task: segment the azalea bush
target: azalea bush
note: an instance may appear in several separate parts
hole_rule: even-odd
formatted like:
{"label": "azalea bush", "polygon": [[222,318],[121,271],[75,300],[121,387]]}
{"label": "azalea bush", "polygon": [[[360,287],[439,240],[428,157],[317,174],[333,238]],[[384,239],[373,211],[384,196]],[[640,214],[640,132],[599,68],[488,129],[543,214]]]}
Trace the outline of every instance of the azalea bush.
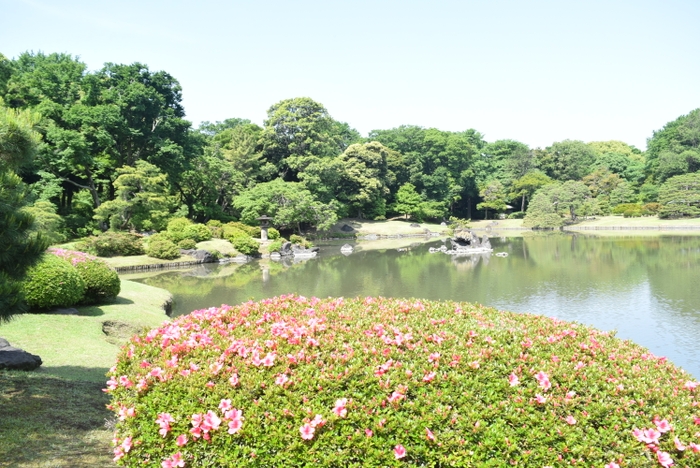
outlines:
{"label": "azalea bush", "polygon": [[85,282],[71,262],[57,256],[46,253],[38,263],[29,269],[25,278],[22,283],[22,290],[26,304],[32,309],[46,309],[54,307],[67,307],[75,305],[82,301],[86,290]]}
{"label": "azalea bush", "polygon": [[471,304],[376,298],[356,299],[315,299],[291,295],[235,306],[198,310],[134,338],[123,347],[106,383],[116,418],[115,461],[123,466],[199,467],[214,466],[310,466],[363,467],[367,466],[474,467],[507,466],[540,467],[580,466],[591,467],[700,467],[700,406],[697,399],[699,384],[678,367],[632,343],[582,325],[539,316],[510,313]]}
{"label": "azalea bush", "polygon": [[115,269],[111,267],[103,261],[91,255],[81,252],[58,248],[51,248],[47,252],[70,262],[84,281],[85,285],[85,292],[81,302],[85,304],[98,304],[106,302],[116,297],[119,293],[121,289],[121,281]]}

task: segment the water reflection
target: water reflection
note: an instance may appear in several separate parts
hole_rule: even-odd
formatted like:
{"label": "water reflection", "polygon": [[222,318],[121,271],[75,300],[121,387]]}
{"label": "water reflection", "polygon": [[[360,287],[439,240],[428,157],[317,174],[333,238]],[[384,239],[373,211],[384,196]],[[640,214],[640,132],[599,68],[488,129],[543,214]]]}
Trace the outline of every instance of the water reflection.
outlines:
{"label": "water reflection", "polygon": [[[621,338],[634,340],[658,355],[665,355],[700,379],[700,353],[696,345],[700,330],[700,238],[675,236],[648,238],[599,238],[578,234],[554,234],[490,239],[495,251],[490,255],[454,256],[429,252],[429,247],[438,248],[443,244],[438,240],[408,247],[371,250],[367,244],[361,245],[349,256],[341,255],[340,248],[345,242],[322,245],[318,257],[299,262],[292,259],[276,262],[268,260],[241,265],[208,265],[184,272],[167,272],[141,280],[167,289],[175,295],[175,314],[187,313],[199,308],[238,303],[292,292],[308,296],[357,296],[418,297],[477,302],[508,310],[536,313],[589,324],[605,330],[616,329]],[[500,252],[508,253],[505,257],[495,256]]]}

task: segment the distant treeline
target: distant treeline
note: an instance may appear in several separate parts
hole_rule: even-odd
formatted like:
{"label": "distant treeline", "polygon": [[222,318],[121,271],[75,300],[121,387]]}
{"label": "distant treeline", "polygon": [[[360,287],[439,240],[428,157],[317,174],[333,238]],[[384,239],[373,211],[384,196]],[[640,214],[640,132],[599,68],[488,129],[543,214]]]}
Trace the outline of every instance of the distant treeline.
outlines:
{"label": "distant treeline", "polygon": [[[181,85],[165,71],[151,72],[146,65],[106,63],[100,71],[90,71],[75,57],[65,54],[24,53],[11,61],[0,54],[0,105],[7,113],[21,111],[39,135],[34,160],[13,166],[30,190],[28,207],[40,227],[54,235],[53,242],[106,229],[162,230],[170,218],[185,216],[197,222],[240,220],[251,224],[262,214],[273,216],[273,224],[282,229],[301,225],[326,229],[341,216],[377,219],[399,216],[427,219],[490,217],[499,212],[523,217],[530,204],[529,225],[546,226],[579,216],[619,212],[630,215],[695,216],[699,197],[686,190],[695,185],[700,162],[700,108],[678,118],[650,136],[646,153],[620,141],[588,142],[565,140],[544,148],[532,148],[511,139],[488,142],[474,129],[457,132],[411,126],[372,131],[365,137],[346,123],[335,120],[323,105],[307,97],[287,99],[270,106],[262,127],[240,117],[194,127],[184,117]],[[0,144],[10,145],[8,132],[0,133]],[[678,176],[687,177],[677,187]]]}

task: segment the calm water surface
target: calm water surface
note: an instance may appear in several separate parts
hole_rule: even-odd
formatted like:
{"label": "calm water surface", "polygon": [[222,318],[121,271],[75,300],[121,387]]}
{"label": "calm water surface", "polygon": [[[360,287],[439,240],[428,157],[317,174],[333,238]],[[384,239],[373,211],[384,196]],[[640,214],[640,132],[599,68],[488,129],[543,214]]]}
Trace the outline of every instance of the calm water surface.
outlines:
{"label": "calm water surface", "polygon": [[362,243],[356,252],[346,257],[339,250],[342,243],[332,242],[320,244],[321,250],[316,258],[301,262],[287,264],[269,261],[254,262],[243,265],[209,265],[186,271],[170,271],[138,280],[171,291],[175,298],[174,315],[188,313],[192,310],[291,293],[317,297],[338,296],[348,297],[378,295],[389,297],[414,297],[476,302],[506,310],[539,314],[588,324],[603,330],[617,330],[617,337],[632,340],[650,349],[654,354],[666,357],[700,379],[700,237],[691,236],[643,237],[595,237],[578,234],[552,234],[490,239],[495,252],[508,252],[505,258],[489,255],[454,257],[439,253],[429,253],[429,248],[443,245],[439,240],[414,246],[405,250],[390,249],[370,250],[371,243]]}

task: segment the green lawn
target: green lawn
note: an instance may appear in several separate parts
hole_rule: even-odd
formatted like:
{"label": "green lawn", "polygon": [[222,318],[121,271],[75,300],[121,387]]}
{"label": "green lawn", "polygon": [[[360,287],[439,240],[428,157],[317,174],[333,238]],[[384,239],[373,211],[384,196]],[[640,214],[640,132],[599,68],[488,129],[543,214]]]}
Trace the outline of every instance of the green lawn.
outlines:
{"label": "green lawn", "polygon": [[[105,408],[109,398],[100,390],[105,387],[105,373],[114,363],[120,345],[137,329],[154,327],[168,319],[161,306],[171,297],[167,291],[122,279],[122,292],[112,304],[79,308],[79,315],[23,314],[8,323],[0,325],[0,335],[12,344],[42,358],[44,364],[34,372],[0,371],[0,467],[91,467],[112,466],[111,447],[112,430],[107,426],[113,415]],[[102,330],[104,321],[116,322],[121,325],[112,336],[105,335]]]}

